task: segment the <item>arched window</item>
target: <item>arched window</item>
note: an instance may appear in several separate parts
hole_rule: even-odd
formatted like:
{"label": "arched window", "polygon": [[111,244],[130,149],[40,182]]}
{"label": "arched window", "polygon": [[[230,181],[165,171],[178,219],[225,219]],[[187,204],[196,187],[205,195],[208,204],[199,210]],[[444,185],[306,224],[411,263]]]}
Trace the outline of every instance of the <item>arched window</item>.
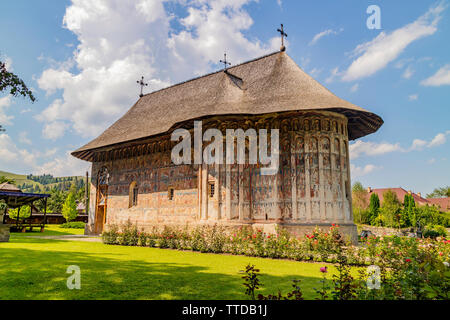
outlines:
{"label": "arched window", "polygon": [[130,184],[129,191],[129,207],[137,206],[138,200],[138,186],[136,181],[134,181]]}

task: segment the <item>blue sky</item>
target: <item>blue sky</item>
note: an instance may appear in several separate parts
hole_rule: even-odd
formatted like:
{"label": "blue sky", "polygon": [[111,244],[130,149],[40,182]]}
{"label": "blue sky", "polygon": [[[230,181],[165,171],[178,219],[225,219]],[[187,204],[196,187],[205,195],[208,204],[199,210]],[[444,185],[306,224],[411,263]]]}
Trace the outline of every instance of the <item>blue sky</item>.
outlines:
{"label": "blue sky", "polygon": [[[276,30],[282,22],[288,34],[287,52],[301,67],[338,96],[380,115],[386,121],[378,132],[351,143],[352,180],[373,187],[401,187],[428,194],[433,188],[450,184],[450,1],[373,1],[351,0],[332,1],[220,0],[171,0],[101,1],[73,0],[35,1],[17,0],[3,2],[0,14],[0,58],[33,89],[38,101],[33,104],[26,100],[0,94],[0,123],[8,130],[0,135],[0,169],[20,173],[50,173],[56,176],[82,174],[90,164],[71,157],[68,153],[91,140],[127,111],[138,97],[139,89],[135,82],[143,74],[148,81],[147,92],[218,69],[218,61],[226,50],[230,61],[235,64],[279,49],[280,41]],[[369,5],[378,5],[381,11],[381,29],[367,29],[366,21],[370,15],[366,11]]]}

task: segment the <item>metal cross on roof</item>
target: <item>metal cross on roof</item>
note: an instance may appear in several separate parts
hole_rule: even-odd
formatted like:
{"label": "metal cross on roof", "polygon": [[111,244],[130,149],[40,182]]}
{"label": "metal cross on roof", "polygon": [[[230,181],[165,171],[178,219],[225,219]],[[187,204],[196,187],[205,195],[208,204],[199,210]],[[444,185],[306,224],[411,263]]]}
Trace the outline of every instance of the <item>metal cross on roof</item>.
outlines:
{"label": "metal cross on roof", "polygon": [[144,83],[144,76],[142,76],[141,80],[138,80],[137,82],[141,87],[140,95],[138,96],[143,97],[143,88],[144,86],[148,86],[148,83]]}
{"label": "metal cross on roof", "polygon": [[224,70],[226,70],[228,65],[230,65],[232,64],[228,62],[226,57],[226,53],[224,53],[224,60],[219,60],[221,61],[219,62],[224,64]]}
{"label": "metal cross on roof", "polygon": [[284,38],[288,36],[287,33],[284,32],[283,24],[281,24],[281,29],[277,29],[278,33],[279,32],[281,36],[281,46],[280,50],[283,51],[285,51],[286,47],[285,49],[284,42]]}

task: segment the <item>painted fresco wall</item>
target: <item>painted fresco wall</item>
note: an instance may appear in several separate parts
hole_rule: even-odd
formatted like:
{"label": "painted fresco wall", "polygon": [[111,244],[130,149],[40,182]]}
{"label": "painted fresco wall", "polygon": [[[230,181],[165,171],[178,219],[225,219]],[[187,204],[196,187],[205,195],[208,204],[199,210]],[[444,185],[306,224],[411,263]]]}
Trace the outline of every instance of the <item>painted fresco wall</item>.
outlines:
{"label": "painted fresco wall", "polygon": [[[154,148],[147,154],[137,152],[134,156],[93,162],[90,213],[95,213],[96,182],[97,174],[102,167],[106,167],[109,174],[106,224],[123,223],[129,220],[143,228],[148,228],[154,225],[173,224],[183,225],[187,224],[220,222],[224,224],[255,223],[279,223],[293,226],[337,223],[352,225],[350,181],[348,150],[347,119],[342,115],[325,111],[291,114],[238,117],[221,117],[203,122],[203,132],[209,128],[220,128],[225,136],[226,128],[280,129],[280,165],[277,175],[261,175],[261,168],[257,165],[188,165],[174,166],[170,161],[171,141],[165,141],[165,147]],[[138,188],[138,204],[130,207],[130,185],[135,181]],[[174,189],[174,200],[169,199],[169,187]],[[214,194],[210,193],[211,184],[214,184]]]}

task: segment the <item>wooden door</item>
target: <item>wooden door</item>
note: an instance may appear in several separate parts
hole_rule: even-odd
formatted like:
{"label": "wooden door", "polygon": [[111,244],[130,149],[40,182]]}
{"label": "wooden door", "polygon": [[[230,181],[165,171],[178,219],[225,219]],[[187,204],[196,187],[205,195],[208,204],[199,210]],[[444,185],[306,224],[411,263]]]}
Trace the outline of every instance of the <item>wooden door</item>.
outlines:
{"label": "wooden door", "polygon": [[107,203],[107,192],[108,190],[107,185],[101,185],[98,187],[97,194],[95,224],[94,229],[95,227],[95,233],[100,234],[103,232],[104,225],[106,221]]}

